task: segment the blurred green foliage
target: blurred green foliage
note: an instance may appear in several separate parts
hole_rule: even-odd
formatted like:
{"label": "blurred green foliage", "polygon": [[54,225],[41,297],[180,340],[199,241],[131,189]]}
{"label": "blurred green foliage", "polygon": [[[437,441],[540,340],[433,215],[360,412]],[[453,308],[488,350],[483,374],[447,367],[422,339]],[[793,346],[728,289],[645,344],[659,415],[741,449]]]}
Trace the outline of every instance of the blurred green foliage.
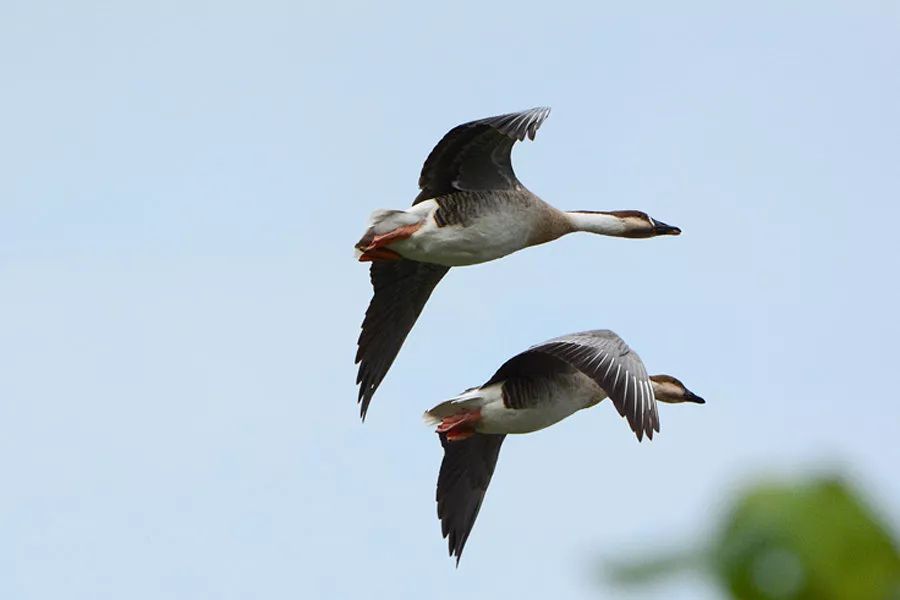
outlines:
{"label": "blurred green foliage", "polygon": [[624,585],[637,585],[688,569],[700,569],[708,572],[731,597],[743,600],[900,600],[900,554],[887,529],[849,484],[838,478],[830,477],[794,484],[761,484],[748,489],[738,497],[709,542],[696,553],[677,553],[617,566],[612,569],[613,579]]}

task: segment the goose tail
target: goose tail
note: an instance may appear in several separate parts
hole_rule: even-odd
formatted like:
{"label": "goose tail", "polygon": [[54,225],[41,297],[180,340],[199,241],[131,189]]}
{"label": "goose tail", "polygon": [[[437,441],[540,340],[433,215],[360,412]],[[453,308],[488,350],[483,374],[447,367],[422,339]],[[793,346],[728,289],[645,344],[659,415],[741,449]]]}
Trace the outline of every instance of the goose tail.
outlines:
{"label": "goose tail", "polygon": [[426,424],[430,426],[436,425],[442,422],[444,418],[463,412],[475,410],[481,408],[485,402],[485,396],[480,387],[471,388],[460,394],[437,405],[423,414],[423,419]]}

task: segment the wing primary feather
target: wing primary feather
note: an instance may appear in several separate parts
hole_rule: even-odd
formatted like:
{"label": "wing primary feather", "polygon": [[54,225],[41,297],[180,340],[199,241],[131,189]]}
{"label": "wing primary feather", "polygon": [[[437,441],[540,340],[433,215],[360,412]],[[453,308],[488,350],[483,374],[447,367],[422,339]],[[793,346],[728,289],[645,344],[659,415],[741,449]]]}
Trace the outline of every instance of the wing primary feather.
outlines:
{"label": "wing primary feather", "polygon": [[448,441],[445,434],[439,434],[444,453],[438,477],[436,489],[437,512],[441,523],[442,536],[447,538],[449,555],[456,556],[457,565],[481,507],[487,489],[494,471],[504,435],[476,434],[468,439],[457,441]]}
{"label": "wing primary feather", "polygon": [[366,312],[361,328],[355,362],[359,364],[357,379],[359,386],[358,398],[361,418],[365,418],[371,399],[390,368],[434,288],[449,269],[445,267],[403,259],[396,261],[373,262],[370,268],[370,275],[374,293]]}
{"label": "wing primary feather", "polygon": [[[615,333],[608,330],[593,330],[561,336],[533,346],[527,351],[507,361],[488,383],[502,379],[502,375],[528,373],[539,365],[543,376],[563,370],[560,366],[549,361],[551,356],[589,376],[608,396],[619,414],[624,417],[640,441],[645,434],[652,439],[652,431],[659,431],[659,421],[656,400],[645,368],[639,357]],[[531,357],[547,356],[545,363],[535,363]]]}
{"label": "wing primary feather", "polygon": [[533,140],[537,130],[549,114],[549,108],[536,108],[525,111],[480,119],[457,126],[444,135],[430,153],[423,166],[418,182],[421,192],[414,200],[414,204],[458,191],[517,189],[521,186],[511,165],[510,154],[513,144],[528,137]]}

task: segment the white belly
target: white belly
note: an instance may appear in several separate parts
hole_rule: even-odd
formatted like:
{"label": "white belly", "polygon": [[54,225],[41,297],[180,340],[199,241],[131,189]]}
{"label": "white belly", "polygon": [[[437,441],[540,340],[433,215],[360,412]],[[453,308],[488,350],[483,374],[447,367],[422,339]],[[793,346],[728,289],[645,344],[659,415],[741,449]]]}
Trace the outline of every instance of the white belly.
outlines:
{"label": "white belly", "polygon": [[448,266],[465,266],[494,260],[526,247],[532,236],[532,225],[528,219],[511,219],[508,214],[486,214],[465,227],[454,225],[438,227],[432,216],[438,204],[433,201],[428,201],[414,207],[417,209],[422,207],[429,212],[421,228],[409,238],[392,243],[388,247],[408,259]]}
{"label": "white belly", "polygon": [[511,434],[532,432],[551,426],[582,409],[595,405],[605,398],[605,393],[591,380],[578,372],[567,384],[555,387],[551,396],[542,400],[539,407],[533,408],[513,409],[505,407],[500,397],[481,407],[481,417],[475,429],[483,433],[500,433]]}

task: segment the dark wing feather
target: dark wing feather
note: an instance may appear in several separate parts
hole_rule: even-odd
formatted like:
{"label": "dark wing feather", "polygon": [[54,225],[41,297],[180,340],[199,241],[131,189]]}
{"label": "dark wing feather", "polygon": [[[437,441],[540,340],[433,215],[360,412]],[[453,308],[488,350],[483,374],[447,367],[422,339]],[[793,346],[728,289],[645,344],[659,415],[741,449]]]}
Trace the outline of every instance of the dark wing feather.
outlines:
{"label": "dark wing feather", "polygon": [[371,264],[370,273],[374,294],[366,312],[358,342],[358,349],[355,361],[360,364],[356,382],[360,385],[358,398],[361,416],[364,420],[371,399],[396,357],[402,345],[417,319],[434,288],[450,268],[443,266],[403,259],[395,261],[376,261]]}
{"label": "dark wing feather", "polygon": [[609,396],[620,415],[624,416],[640,441],[645,433],[651,440],[654,431],[659,432],[659,420],[657,406],[651,383],[641,359],[619,336],[609,330],[594,330],[559,337],[535,346],[507,361],[485,385],[504,380],[504,398],[510,408],[527,407],[529,390],[568,368],[575,368],[593,379]]}
{"label": "dark wing feather", "polygon": [[525,111],[486,118],[459,125],[448,132],[432,150],[425,162],[418,183],[421,190],[413,204],[457,191],[470,191],[515,189],[521,185],[516,177],[511,164],[510,155],[513,144],[526,138],[533,139],[537,130],[549,114],[550,108],[540,107]]}
{"label": "dark wing feather", "polygon": [[529,350],[548,354],[564,360],[594,380],[609,396],[619,413],[626,419],[640,441],[645,433],[651,440],[654,431],[659,431],[659,420],[656,400],[649,377],[639,356],[616,334],[608,330],[595,330],[560,337],[534,347]]}
{"label": "dark wing feather", "polygon": [[450,556],[457,556],[457,564],[478,514],[495,468],[501,445],[506,435],[478,434],[460,441],[448,441],[445,434],[439,434],[444,454],[438,478],[436,496],[438,516],[441,520],[442,534],[448,541]]}
{"label": "dark wing feather", "polygon": [[508,359],[482,387],[486,387],[500,381],[504,382],[502,390],[504,404],[507,408],[518,409],[532,408],[541,399],[552,396],[552,390],[548,389],[555,386],[554,376],[573,371],[573,367],[563,359],[544,353],[527,351]]}

